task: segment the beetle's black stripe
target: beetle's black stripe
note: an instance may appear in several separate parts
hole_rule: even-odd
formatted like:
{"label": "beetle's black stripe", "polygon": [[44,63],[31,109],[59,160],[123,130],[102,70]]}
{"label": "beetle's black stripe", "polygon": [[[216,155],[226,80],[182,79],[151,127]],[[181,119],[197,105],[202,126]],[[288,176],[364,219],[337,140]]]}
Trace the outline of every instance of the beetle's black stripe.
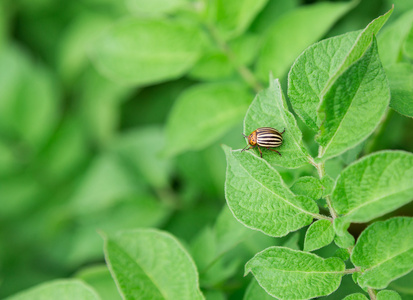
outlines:
{"label": "beetle's black stripe", "polygon": [[266,139],[263,140],[259,139],[258,138],[258,143],[261,144],[267,143],[272,144],[281,144],[282,142],[282,140]]}
{"label": "beetle's black stripe", "polygon": [[278,147],[283,143],[279,142],[275,143],[267,142],[258,142],[258,145],[264,147]]}
{"label": "beetle's black stripe", "polygon": [[259,146],[266,147],[270,147],[275,148],[273,147],[278,147],[282,144],[283,140],[282,134],[273,128],[269,127],[263,127],[257,129],[257,143]]}
{"label": "beetle's black stripe", "polygon": [[281,140],[283,139],[282,136],[273,134],[259,134],[258,137],[260,139],[277,139]]}

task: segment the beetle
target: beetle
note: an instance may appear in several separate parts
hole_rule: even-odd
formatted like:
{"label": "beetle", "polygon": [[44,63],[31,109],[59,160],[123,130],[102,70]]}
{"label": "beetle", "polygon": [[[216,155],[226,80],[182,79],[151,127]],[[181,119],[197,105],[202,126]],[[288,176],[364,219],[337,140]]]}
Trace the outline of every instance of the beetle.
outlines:
{"label": "beetle", "polygon": [[277,152],[281,156],[280,152],[276,150],[270,148],[275,148],[281,146],[283,141],[283,137],[282,134],[286,131],[280,132],[274,128],[268,127],[260,127],[254,131],[248,136],[244,135],[244,137],[248,139],[248,144],[245,148],[240,151],[242,152],[257,147],[260,153],[262,159],[262,152],[260,146],[272,151]]}

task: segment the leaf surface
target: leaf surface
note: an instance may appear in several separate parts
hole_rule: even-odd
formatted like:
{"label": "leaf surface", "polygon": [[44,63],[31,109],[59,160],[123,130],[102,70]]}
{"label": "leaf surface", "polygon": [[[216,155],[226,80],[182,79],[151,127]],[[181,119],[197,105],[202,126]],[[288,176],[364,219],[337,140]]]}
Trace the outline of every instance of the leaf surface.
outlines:
{"label": "leaf surface", "polygon": [[301,195],[306,196],[315,200],[316,200],[320,199],[323,193],[324,188],[320,180],[314,177],[310,176],[304,176],[299,178],[298,178],[291,187],[291,191],[297,195]]}
{"label": "leaf surface", "polygon": [[92,49],[92,59],[100,72],[113,80],[129,84],[146,85],[178,78],[191,68],[199,57],[202,51],[203,38],[200,30],[195,26],[188,26],[167,20],[141,19],[124,19],[106,31],[96,40]]}
{"label": "leaf surface", "polygon": [[333,225],[329,220],[319,220],[310,225],[310,226],[307,230],[305,237],[304,244],[304,251],[313,251],[328,245],[333,241],[335,235]]}
{"label": "leaf surface", "polygon": [[376,42],[374,38],[371,46],[365,53],[362,58],[352,65],[338,77],[324,96],[319,108],[319,115],[322,122],[319,133],[316,138],[322,149],[319,154],[320,159],[325,160],[338,155],[355,146],[367,138],[379,123],[390,101],[390,91],[386,76],[378,55]]}
{"label": "leaf surface", "polygon": [[391,14],[391,11],[372,21],[364,30],[352,32],[324,40],[309,47],[298,57],[291,69],[289,75],[289,84],[288,94],[295,112],[296,112],[308,127],[317,132],[322,121],[316,112],[325,94],[334,82],[345,70],[362,56],[370,44],[372,35],[377,33]]}
{"label": "leaf surface", "polygon": [[180,95],[170,113],[166,127],[166,148],[163,152],[170,156],[173,156],[188,150],[198,150],[207,146],[220,137],[232,127],[243,119],[241,118],[245,113],[251,100],[249,92],[245,86],[235,83],[208,83],[194,86],[188,89]]}
{"label": "leaf surface", "polygon": [[313,217],[319,217],[317,204],[311,199],[303,196],[295,196],[288,188],[277,171],[264,160],[256,156],[249,152],[231,151],[229,147],[224,148],[227,158],[227,171],[225,187],[226,199],[229,207],[234,215],[242,224],[253,229],[259,230],[271,236],[283,236],[302,227],[311,223]]}
{"label": "leaf surface", "polygon": [[91,288],[87,285],[79,280],[74,280],[59,280],[48,282],[41,284],[22,292],[8,298],[6,300],[52,300],[50,299],[69,300],[75,299],[82,300],[99,300],[100,298],[96,292]]}
{"label": "leaf surface", "polygon": [[[244,134],[248,135],[259,127],[272,127],[281,132],[285,129],[283,136],[283,144],[276,149],[282,154],[281,158],[277,153],[263,149],[263,157],[272,165],[282,166],[288,168],[296,168],[307,163],[309,155],[302,141],[302,134],[292,113],[288,111],[278,78],[277,80],[271,81],[269,88],[258,93],[248,110],[244,120]],[[258,150],[254,150],[257,155],[259,154]]]}
{"label": "leaf surface", "polygon": [[208,21],[215,27],[220,37],[226,40],[236,37],[243,33],[251,23],[256,15],[261,11],[268,1],[269,0],[212,0],[206,2],[207,4],[206,10],[207,10]]}
{"label": "leaf surface", "polygon": [[331,258],[325,259],[313,254],[281,247],[270,247],[255,255],[245,266],[245,274],[251,272],[255,277],[260,285],[271,295],[279,299],[307,299],[327,295],[333,292],[339,287],[345,266],[344,262],[337,258]]}
{"label": "leaf surface", "polygon": [[391,96],[390,107],[402,114],[409,117],[413,117],[413,65],[409,63],[398,63],[393,65],[386,69],[386,73],[388,77],[391,91]]}
{"label": "leaf surface", "polygon": [[132,13],[138,16],[144,17],[153,16],[160,16],[165,15],[169,13],[172,13],[178,9],[186,4],[189,4],[189,1],[185,0],[153,0],[149,1],[143,0],[125,0],[126,4],[130,11]]}
{"label": "leaf surface", "polygon": [[343,215],[343,223],[350,222],[367,222],[394,210],[411,201],[413,194],[413,187],[412,183],[413,173],[413,154],[402,151],[381,151],[365,157],[357,161],[342,171],[337,180],[335,188],[332,195],[332,204],[337,213]]}
{"label": "leaf surface", "polygon": [[377,293],[377,300],[402,300],[402,299],[398,293],[394,291],[388,290],[382,290]]}
{"label": "leaf surface", "polygon": [[356,294],[352,294],[347,296],[342,300],[368,300],[368,299],[364,294],[358,293],[354,293]]}
{"label": "leaf surface", "polygon": [[266,81],[270,72],[277,78],[282,78],[287,72],[291,65],[299,54],[307,47],[321,38],[339,18],[345,14],[354,4],[341,2],[335,3],[324,3],[302,6],[287,13],[278,18],[268,30],[264,38],[256,68],[256,72],[259,78]]}
{"label": "leaf surface", "polygon": [[[391,65],[400,61],[400,55],[405,41],[413,24],[413,10],[407,11],[396,20],[384,28],[378,37],[379,54],[382,62],[385,67],[391,66]],[[395,8],[399,8],[397,4]]]}
{"label": "leaf surface", "polygon": [[362,274],[357,278],[358,284],[362,287],[370,287],[376,289],[385,289],[390,282],[410,272],[413,268],[413,218],[405,217],[395,217],[383,222],[376,222],[369,226],[359,237],[351,255],[351,260],[355,266],[362,267]]}
{"label": "leaf surface", "polygon": [[121,231],[109,237],[105,237],[105,255],[108,266],[122,294],[125,299],[205,299],[199,289],[198,278],[196,267],[192,259],[184,248],[173,236],[168,233],[152,229],[139,229],[135,230]]}

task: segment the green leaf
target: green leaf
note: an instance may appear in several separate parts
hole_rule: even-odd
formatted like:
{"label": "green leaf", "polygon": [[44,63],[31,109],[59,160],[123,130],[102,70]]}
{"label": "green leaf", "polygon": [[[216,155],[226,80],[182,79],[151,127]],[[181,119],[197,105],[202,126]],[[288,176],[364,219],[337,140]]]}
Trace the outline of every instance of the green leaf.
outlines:
{"label": "green leaf", "polygon": [[65,256],[68,265],[81,265],[88,261],[98,260],[103,257],[103,244],[102,240],[97,233],[98,229],[110,234],[119,230],[146,227],[154,227],[162,225],[170,214],[170,208],[151,195],[146,195],[141,192],[134,196],[130,196],[120,195],[112,200],[112,203],[107,203],[105,208],[99,208],[95,211],[91,209],[83,211],[76,219],[76,226],[74,231],[69,254]]}
{"label": "green leaf", "polygon": [[129,87],[124,86],[110,80],[100,75],[95,69],[90,68],[78,79],[80,84],[76,85],[80,114],[83,125],[88,136],[100,146],[107,146],[114,138],[118,129],[120,121],[120,111],[121,105],[131,94],[133,90]]}
{"label": "green leaf", "polygon": [[267,4],[257,17],[256,17],[249,30],[255,33],[262,34],[268,30],[275,21],[283,15],[297,8],[300,4],[299,0],[292,0],[288,1],[280,0],[270,0]]}
{"label": "green leaf", "polygon": [[[313,45],[306,49],[297,59],[289,72],[288,81],[288,95],[294,110],[307,126],[314,131],[318,131],[320,122],[316,113],[319,105],[322,99],[322,93],[329,80],[338,70],[359,36],[360,32],[351,32],[335,37],[324,40]],[[334,56],[329,55],[330,51]]]}
{"label": "green leaf", "polygon": [[290,188],[293,193],[297,195],[301,195],[306,196],[313,199],[313,200],[317,200],[320,199],[323,193],[323,187],[319,179],[316,178],[311,176],[305,176],[298,178]]}
{"label": "green leaf", "polygon": [[143,0],[126,0],[126,4],[130,11],[135,15],[143,17],[148,18],[148,16],[152,17],[157,16],[161,16],[170,13],[172,13],[178,9],[186,4],[189,4],[189,1],[185,0],[153,0],[149,1]]}
{"label": "green leaf", "polygon": [[208,22],[215,27],[220,37],[226,40],[233,38],[243,33],[248,27],[256,15],[260,12],[267,2],[269,0],[260,0],[256,1],[252,0],[212,0],[206,2],[207,6],[206,8],[208,16]]}
{"label": "green leaf", "polygon": [[127,167],[119,158],[112,154],[103,154],[95,159],[83,176],[83,178],[78,187],[74,192],[71,202],[72,207],[76,213],[83,214],[94,212],[110,207],[128,196],[134,195],[142,192],[142,184],[137,181],[133,173],[129,171]]}
{"label": "green leaf", "polygon": [[75,299],[82,300],[99,300],[100,298],[94,290],[89,287],[89,286],[78,280],[57,280],[55,281],[47,282],[34,287],[10,297],[6,300],[52,300],[50,299],[69,300]]}
{"label": "green leaf", "polygon": [[413,59],[413,24],[412,26],[410,29],[410,30],[409,34],[408,34],[403,46],[403,50],[406,55],[407,56],[411,59]]}
{"label": "green leaf", "polygon": [[382,290],[377,293],[377,300],[402,300],[402,299],[398,293],[394,291],[388,290]]}
{"label": "green leaf", "polygon": [[319,220],[311,224],[306,233],[304,243],[304,251],[313,251],[328,245],[333,241],[335,235],[333,225],[331,221],[327,220]]}
{"label": "green leaf", "polygon": [[322,121],[316,113],[316,112],[330,86],[344,70],[360,58],[366,50],[370,44],[372,35],[378,32],[390,15],[391,11],[386,14],[374,20],[362,31],[351,32],[339,36],[324,40],[309,47],[298,57],[291,69],[288,80],[289,84],[288,94],[295,112],[296,112],[308,127],[317,132]]}
{"label": "green leaf", "polygon": [[385,67],[391,66],[391,65],[400,61],[403,44],[405,41],[413,24],[413,10],[411,10],[406,12],[401,16],[394,22],[385,27],[378,37],[378,45],[380,57],[382,62]]}
{"label": "green leaf", "polygon": [[382,289],[387,287],[390,282],[410,272],[413,268],[413,218],[403,217],[396,217],[383,222],[376,222],[369,226],[359,237],[351,255],[351,260],[355,266],[362,267],[363,273],[357,278],[358,284],[362,287],[370,287],[376,289]]}
{"label": "green leaf", "polygon": [[365,53],[362,58],[348,68],[345,72],[340,75],[323,97],[319,110],[320,118],[323,122],[320,128],[320,133],[315,139],[322,147],[319,157],[325,160],[338,155],[355,146],[367,138],[379,123],[388,105],[390,98],[390,91],[386,76],[378,55],[376,41],[373,37],[372,45]]}
{"label": "green leaf", "polygon": [[98,265],[96,266],[88,267],[82,270],[76,274],[76,278],[81,279],[95,289],[97,293],[98,293],[102,300],[121,300],[121,296],[118,292],[116,285],[111,275],[109,270],[106,265]]}
{"label": "green leaf", "polygon": [[346,249],[355,245],[355,240],[354,236],[349,233],[350,232],[345,231],[344,234],[340,235],[338,234],[334,237],[334,241],[335,243],[338,247]]}
{"label": "green leaf", "polygon": [[15,46],[0,48],[0,70],[9,70],[6,72],[0,72],[0,88],[1,92],[0,111],[0,130],[3,136],[7,137],[15,142],[20,143],[19,147],[25,152],[23,156],[26,162],[30,156],[45,144],[56,124],[58,112],[58,98],[56,86],[51,73],[46,69],[40,65],[35,65],[21,49]]}
{"label": "green leaf", "polygon": [[282,78],[287,72],[291,65],[299,54],[307,47],[321,38],[331,27],[334,23],[344,15],[347,11],[353,7],[354,3],[329,3],[325,2],[311,5],[302,6],[283,15],[273,23],[265,35],[256,68],[256,72],[260,79],[267,80],[269,73],[273,74],[275,78]]}
{"label": "green leaf", "polygon": [[[119,153],[124,160],[139,173],[155,188],[168,188],[170,183],[170,175],[172,167],[171,161],[160,157],[159,153],[164,147],[165,143],[165,139],[163,131],[159,126],[149,126],[131,130],[119,136],[113,143],[116,152]],[[143,146],[143,141],[147,146]]]}
{"label": "green leaf", "polygon": [[219,215],[214,227],[211,229],[208,225],[196,238],[191,244],[191,252],[199,270],[203,274],[204,268],[210,267],[210,264],[217,260],[226,253],[251,236],[253,232],[242,225],[236,220],[226,205],[224,207]]}
{"label": "green leaf", "polygon": [[364,294],[358,293],[354,293],[356,294],[352,294],[347,296],[342,300],[368,300],[368,299]]}
{"label": "green leaf", "polygon": [[327,175],[326,175],[321,178],[321,182],[324,190],[323,189],[323,194],[322,196],[330,195],[333,189],[335,182],[335,181],[331,176]]}
{"label": "green leaf", "polygon": [[388,12],[372,21],[367,26],[360,34],[357,38],[356,42],[353,46],[338,70],[329,80],[329,82],[326,86],[325,91],[327,91],[336,79],[349,67],[355,62],[361,58],[370,45],[372,36],[375,36],[387,21],[393,11],[393,8],[388,11]]}
{"label": "green leaf", "polygon": [[194,79],[208,81],[219,80],[231,77],[235,70],[228,58],[223,52],[214,49],[206,53],[204,53],[189,72],[188,75],[189,77]]}
{"label": "green leaf", "polygon": [[288,188],[277,171],[264,160],[248,152],[233,151],[228,147],[224,146],[227,158],[227,170],[225,188],[226,198],[228,205],[235,217],[239,221],[247,227],[261,231],[268,235],[277,237],[285,235],[292,231],[297,230],[311,223],[314,217],[320,217],[316,203],[311,199],[304,196],[295,196]]}
{"label": "green leaf", "polygon": [[105,238],[105,256],[110,270],[117,283],[117,285],[125,299],[141,299],[145,298],[156,299],[204,299],[198,285],[198,274],[194,263],[188,253],[176,239],[168,233],[157,230],[149,229],[140,229],[119,232],[111,236]]}
{"label": "green leaf", "polygon": [[185,151],[202,149],[215,141],[236,124],[241,121],[250,101],[250,95],[248,90],[245,86],[235,83],[208,83],[194,86],[188,89],[180,95],[170,113],[166,126],[166,144],[167,148],[163,152],[170,156],[175,155]]}
{"label": "green leaf", "polygon": [[[259,127],[272,127],[281,132],[285,129],[283,136],[283,144],[277,149],[282,154],[281,158],[277,153],[263,149],[263,158],[272,165],[282,166],[288,168],[296,168],[308,163],[309,159],[309,155],[302,142],[302,134],[292,113],[288,111],[278,78],[277,80],[271,81],[269,88],[259,92],[255,99],[251,104],[244,119],[244,134],[248,135]],[[258,156],[258,150],[255,150]]]}
{"label": "green leaf", "polygon": [[325,259],[313,254],[281,247],[270,247],[255,255],[245,266],[245,274],[251,272],[257,280],[260,285],[271,295],[279,299],[307,299],[327,295],[333,292],[339,287],[345,266],[344,262],[337,258],[331,258]]}
{"label": "green leaf", "polygon": [[388,77],[391,91],[391,96],[390,107],[402,114],[406,116],[413,117],[413,65],[408,63],[398,63],[393,65],[386,69],[387,77]]}
{"label": "green leaf", "polygon": [[194,64],[201,54],[203,42],[203,36],[198,26],[189,26],[166,20],[134,19],[127,19],[119,22],[103,34],[94,44],[92,51],[92,58],[99,71],[113,80],[133,84],[145,85],[178,78],[187,72]]}
{"label": "green leaf", "polygon": [[[57,58],[58,70],[67,85],[74,83],[90,63],[88,55],[88,49],[92,46],[95,41],[95,38],[113,23],[113,18],[94,12],[92,13],[86,13],[75,18],[65,29],[59,42],[59,47],[57,53]],[[101,92],[99,90],[94,92],[96,93]]]}
{"label": "green leaf", "polygon": [[[188,76],[195,79],[199,79],[207,81],[211,81],[220,79],[224,79],[233,77],[238,65],[247,65],[251,63],[254,59],[258,50],[257,43],[259,43],[259,36],[246,33],[239,37],[228,42],[228,47],[231,51],[233,57],[230,59],[226,53],[215,45],[211,46],[213,48],[204,51],[204,53],[191,70],[189,71]],[[234,63],[238,64],[234,65]]]}
{"label": "green leaf", "polygon": [[217,245],[217,256],[219,256],[233,248],[240,243],[249,237],[253,232],[249,230],[243,226],[238,222],[236,220],[227,206],[224,206],[215,224],[214,229]]}
{"label": "green leaf", "polygon": [[275,299],[271,296],[260,286],[255,278],[253,278],[247,288],[244,295],[243,300],[272,300]]}
{"label": "green leaf", "polygon": [[413,154],[401,151],[381,151],[365,157],[357,161],[342,171],[337,180],[335,188],[332,195],[332,204],[337,213],[343,215],[343,223],[348,222],[367,222],[394,210],[411,201],[413,194],[413,187],[412,183],[413,173]]}
{"label": "green leaf", "polygon": [[334,257],[337,257],[344,261],[346,261],[350,259],[350,254],[348,250],[349,249],[347,249],[340,248],[336,250],[334,254]]}

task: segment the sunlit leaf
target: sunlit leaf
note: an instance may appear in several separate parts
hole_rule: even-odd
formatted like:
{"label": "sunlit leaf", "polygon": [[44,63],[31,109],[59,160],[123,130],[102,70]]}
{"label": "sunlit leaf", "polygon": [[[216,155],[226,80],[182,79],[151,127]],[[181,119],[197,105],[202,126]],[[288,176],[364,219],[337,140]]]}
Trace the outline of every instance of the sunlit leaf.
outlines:
{"label": "sunlit leaf", "polygon": [[6,300],[48,300],[53,299],[70,300],[74,299],[83,300],[99,300],[101,299],[95,291],[87,285],[82,282],[78,280],[58,280],[49,282],[39,285],[10,297]]}
{"label": "sunlit leaf", "polygon": [[287,72],[298,55],[307,47],[321,38],[339,18],[343,16],[353,5],[353,3],[335,2],[337,3],[325,2],[311,5],[301,6],[285,14],[275,21],[268,30],[265,35],[256,68],[256,73],[261,79],[266,81],[270,72],[277,78],[282,78]]}
{"label": "sunlit leaf", "polygon": [[335,235],[333,225],[331,221],[327,220],[319,220],[310,225],[310,226],[307,230],[305,237],[304,244],[304,251],[313,251],[328,245],[333,241]]}
{"label": "sunlit leaf", "polygon": [[144,298],[157,299],[204,299],[198,285],[198,273],[195,265],[192,259],[177,239],[168,233],[151,229],[122,231],[105,238],[105,256],[110,270],[115,279],[124,299],[140,299]]}
{"label": "sunlit leaf", "polygon": [[413,194],[413,187],[412,183],[413,173],[413,154],[401,151],[381,151],[365,157],[357,161],[343,170],[337,180],[332,196],[332,204],[337,213],[341,214],[346,222],[366,222],[390,212],[403,205],[411,201]]}
{"label": "sunlit leaf", "polygon": [[245,266],[245,274],[251,272],[255,277],[260,285],[270,294],[279,299],[307,299],[327,295],[333,292],[339,287],[345,266],[343,261],[337,258],[332,258],[324,259],[311,253],[293,250],[281,247],[270,247],[255,255]]}
{"label": "sunlit leaf", "polygon": [[376,289],[382,289],[387,287],[390,282],[410,272],[413,268],[413,218],[403,217],[396,217],[386,221],[373,223],[360,235],[354,248],[351,257],[353,264],[362,268],[362,274],[357,278],[358,284],[362,287],[370,287]]}
{"label": "sunlit leaf", "polygon": [[103,74],[116,81],[134,84],[144,85],[178,78],[191,68],[199,57],[202,51],[203,38],[200,29],[195,26],[188,26],[165,20],[157,20],[127,19],[121,21],[101,35],[92,48],[92,57],[99,71]]}
{"label": "sunlit leaf", "polygon": [[246,226],[263,232],[272,236],[283,236],[304,226],[310,224],[314,217],[319,217],[317,204],[311,199],[304,196],[295,196],[286,186],[278,172],[265,161],[249,152],[232,151],[228,147],[224,147],[227,157],[227,174],[225,187],[227,204],[236,218]]}

